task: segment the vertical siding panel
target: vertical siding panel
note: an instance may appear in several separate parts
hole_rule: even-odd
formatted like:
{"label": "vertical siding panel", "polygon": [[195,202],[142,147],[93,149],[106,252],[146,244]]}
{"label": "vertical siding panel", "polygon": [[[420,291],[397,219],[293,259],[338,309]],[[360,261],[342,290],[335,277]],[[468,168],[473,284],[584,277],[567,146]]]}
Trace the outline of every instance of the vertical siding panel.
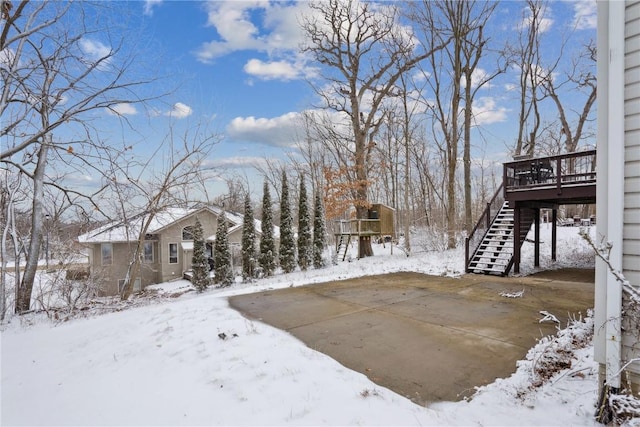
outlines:
{"label": "vertical siding panel", "polygon": [[[640,75],[640,1],[630,1],[626,3],[625,18],[625,86],[624,90],[625,138],[625,167],[623,229],[623,273],[633,286],[640,286],[640,211],[640,131]],[[638,337],[634,334],[628,332],[623,335],[623,360],[630,360],[638,357],[639,346]],[[628,371],[640,375],[640,361],[628,367]],[[640,325],[629,325],[628,331],[638,331]]]}

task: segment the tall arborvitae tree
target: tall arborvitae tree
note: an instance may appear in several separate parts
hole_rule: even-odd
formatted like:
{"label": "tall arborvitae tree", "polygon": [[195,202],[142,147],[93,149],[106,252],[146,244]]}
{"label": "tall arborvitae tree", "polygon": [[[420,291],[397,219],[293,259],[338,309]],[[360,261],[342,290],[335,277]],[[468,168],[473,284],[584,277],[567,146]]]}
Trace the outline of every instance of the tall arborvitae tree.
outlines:
{"label": "tall arborvitae tree", "polygon": [[218,225],[216,235],[216,239],[214,247],[214,256],[215,282],[221,287],[230,286],[233,282],[233,275],[231,261],[231,257],[228,239],[228,228],[226,218],[223,212],[218,219]]}
{"label": "tall arborvitae tree", "polygon": [[289,194],[286,171],[283,171],[282,176],[282,184],[280,210],[280,251],[279,256],[280,266],[285,273],[292,272],[295,268],[295,243],[293,225],[293,218],[292,220],[289,198]]}
{"label": "tall arborvitae tree", "polygon": [[324,266],[323,254],[325,245],[325,226],[321,192],[318,188],[315,195],[314,206],[313,238],[313,249],[312,247],[313,255],[313,264],[315,268],[320,268]]}
{"label": "tall arborvitae tree", "polygon": [[273,224],[271,199],[268,182],[265,179],[263,193],[262,216],[261,232],[262,230],[260,245],[260,253],[258,261],[261,269],[264,276],[271,276],[275,270],[276,264],[276,257],[277,255],[273,233]]}
{"label": "tall arborvitae tree", "polygon": [[310,214],[307,199],[307,194],[304,177],[300,177],[300,188],[298,214],[298,238],[297,242],[298,256],[298,265],[304,272],[310,266],[312,259],[312,239],[310,219]]}
{"label": "tall arborvitae tree", "polygon": [[198,218],[196,217],[193,229],[193,244],[192,267],[193,276],[192,277],[192,283],[198,292],[201,292],[207,289],[210,285],[209,266],[206,254],[206,249],[202,225]]}
{"label": "tall arborvitae tree", "polygon": [[245,281],[253,279],[255,277],[256,267],[255,227],[253,210],[249,194],[246,194],[245,199],[242,240],[242,276]]}

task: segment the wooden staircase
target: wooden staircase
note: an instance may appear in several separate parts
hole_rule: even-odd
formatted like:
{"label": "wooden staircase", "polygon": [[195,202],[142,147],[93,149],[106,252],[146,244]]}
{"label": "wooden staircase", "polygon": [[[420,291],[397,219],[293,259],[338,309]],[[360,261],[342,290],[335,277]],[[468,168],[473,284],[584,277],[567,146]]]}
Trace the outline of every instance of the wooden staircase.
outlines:
{"label": "wooden staircase", "polygon": [[[504,201],[502,206],[493,219],[490,226],[487,230],[480,243],[474,252],[468,264],[468,271],[473,273],[496,274],[503,276],[507,275],[513,265],[514,249],[514,210],[510,208],[508,202]],[[519,246],[524,242],[534,220],[534,214],[529,210],[521,210],[520,219],[520,235],[518,240]]]}
{"label": "wooden staircase", "polygon": [[[507,275],[512,267],[517,275],[520,271],[520,264],[522,260],[521,248],[532,225],[537,219],[539,223],[541,209],[552,210],[552,227],[551,259],[555,262],[556,250],[556,239],[557,213],[559,205],[576,204],[591,204],[596,202],[596,150],[589,150],[544,157],[528,157],[505,163],[503,167],[503,180],[496,192],[465,239],[465,272]],[[539,267],[540,243],[538,224],[533,241],[534,247],[534,267]],[[515,230],[519,230],[520,235],[514,237]],[[519,217],[518,224],[513,222]]]}

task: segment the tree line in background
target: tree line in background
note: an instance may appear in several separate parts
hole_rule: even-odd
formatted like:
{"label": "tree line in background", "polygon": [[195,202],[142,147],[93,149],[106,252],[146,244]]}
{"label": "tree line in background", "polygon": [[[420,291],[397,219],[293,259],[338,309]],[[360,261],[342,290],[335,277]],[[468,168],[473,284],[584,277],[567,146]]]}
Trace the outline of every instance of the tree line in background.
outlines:
{"label": "tree line in background", "polygon": [[[483,115],[495,113],[480,91],[492,89],[495,80],[508,72],[520,76],[511,89],[518,105],[513,147],[504,147],[514,156],[552,155],[574,151],[594,137],[592,108],[596,97],[596,63],[594,35],[580,44],[571,41],[577,30],[568,26],[561,39],[552,40],[547,32],[549,1],[533,0],[523,2],[521,26],[506,38],[489,27],[501,3],[476,1],[427,1],[409,2],[401,7],[395,4],[332,0],[311,4],[314,12],[301,21],[309,43],[302,49],[313,58],[323,76],[312,83],[321,102],[319,110],[307,113],[301,124],[302,132],[298,146],[300,154],[290,160],[302,170],[310,171],[314,186],[324,189],[328,219],[339,217],[347,206],[354,206],[357,218],[365,218],[372,200],[397,209],[398,230],[403,230],[405,249],[410,250],[409,232],[413,226],[434,227],[443,231],[447,248],[453,248],[471,228],[502,180],[501,164],[482,156],[489,135],[483,134]],[[410,30],[399,22],[411,24]]]}
{"label": "tree line in background", "polygon": [[[260,170],[265,179],[261,209],[262,235],[257,249],[249,225],[242,243],[242,276],[272,275],[278,265],[285,271],[321,266],[324,243],[325,222],[350,215],[364,219],[373,200],[396,208],[396,231],[400,229],[407,254],[411,251],[410,237],[417,228],[441,237],[441,248],[454,247],[501,183],[501,168],[489,155],[482,155],[491,136],[482,131],[483,113],[492,112],[480,94],[508,72],[519,76],[513,87],[517,116],[512,146],[505,147],[513,156],[551,154],[577,150],[592,138],[593,107],[596,95],[594,42],[572,43],[573,29],[568,29],[561,40],[550,40],[545,28],[546,0],[525,0],[521,26],[506,38],[489,29],[500,2],[429,0],[401,3],[330,0],[310,3],[313,13],[299,18],[308,42],[300,48],[318,67],[319,73],[311,82],[319,103],[301,116],[297,146],[286,163],[271,162]],[[18,314],[29,310],[38,263],[50,239],[60,254],[64,243],[110,218],[129,222],[134,215],[148,214],[141,228],[130,232],[140,243],[132,254],[122,296],[128,297],[140,272],[143,239],[155,215],[170,206],[188,207],[205,199],[252,216],[249,184],[227,175],[228,194],[208,199],[207,181],[222,174],[206,168],[204,162],[222,137],[202,123],[180,128],[171,120],[164,140],[155,144],[155,151],[138,157],[130,145],[110,141],[93,116],[96,111],[108,110],[126,126],[128,120],[117,112],[122,105],[148,106],[151,101],[161,102],[167,93],[150,93],[147,88],[164,77],[147,73],[129,42],[138,39],[123,22],[100,20],[84,21],[96,13],[91,3],[1,1],[0,70],[4,84],[0,93],[0,171],[0,221],[2,237],[0,249],[0,314],[5,316],[9,295]],[[73,184],[72,175],[91,173],[101,184],[88,190]],[[108,35],[112,44],[103,50],[87,50],[85,43],[98,33]],[[312,228],[304,177],[308,178],[314,201]],[[298,238],[295,242],[290,198],[298,209]],[[297,170],[301,185],[289,187],[286,171]],[[273,225],[280,225],[280,248],[276,251]],[[270,190],[280,192],[273,205]],[[280,214],[277,224],[273,217],[275,207]],[[372,254],[366,240],[364,256]],[[118,2],[99,6],[118,8]]]}

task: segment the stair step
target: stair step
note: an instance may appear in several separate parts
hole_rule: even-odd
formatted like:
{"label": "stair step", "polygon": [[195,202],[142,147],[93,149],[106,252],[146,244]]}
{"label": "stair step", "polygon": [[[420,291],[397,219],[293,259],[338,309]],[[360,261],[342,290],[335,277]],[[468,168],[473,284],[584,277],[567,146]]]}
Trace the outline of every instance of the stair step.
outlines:
{"label": "stair step", "polygon": [[510,262],[511,258],[510,256],[508,257],[483,257],[475,258],[472,260],[475,264],[477,266],[483,265],[488,266],[506,266]]}
{"label": "stair step", "polygon": [[502,246],[506,245],[507,243],[511,243],[511,246],[513,246],[512,242],[513,240],[511,235],[496,235],[494,236],[488,236],[482,241],[480,245],[492,244],[496,244]]}
{"label": "stair step", "polygon": [[476,268],[472,270],[475,273],[493,273],[502,275],[504,274],[504,270],[485,269],[483,268]]}
{"label": "stair step", "polygon": [[498,260],[501,260],[510,259],[512,255],[512,253],[506,252],[500,253],[490,252],[486,252],[488,253],[483,253],[475,255],[472,259],[475,260],[489,260],[490,262],[494,262]]}
{"label": "stair step", "polygon": [[513,252],[509,251],[495,251],[489,250],[491,251],[484,251],[480,253],[478,253],[471,259],[500,259],[509,258],[512,256]]}
{"label": "stair step", "polygon": [[480,252],[476,254],[472,257],[472,261],[476,261],[485,260],[485,262],[492,263],[498,260],[504,260],[509,261],[513,254],[511,251],[503,251],[499,252],[491,251]]}
{"label": "stair step", "polygon": [[507,249],[511,250],[513,249],[513,245],[509,245],[505,244],[506,245],[492,244],[483,244],[477,249],[480,251],[494,251],[494,252],[498,250],[503,251]]}
{"label": "stair step", "polygon": [[512,230],[500,230],[502,231],[498,231],[488,232],[483,241],[485,240],[498,239],[502,238],[503,240],[507,238],[512,239],[510,238],[514,235],[513,234]]}
{"label": "stair step", "polygon": [[490,268],[503,269],[509,264],[510,260],[501,260],[501,262],[478,262],[477,261],[476,266],[480,268]]}

